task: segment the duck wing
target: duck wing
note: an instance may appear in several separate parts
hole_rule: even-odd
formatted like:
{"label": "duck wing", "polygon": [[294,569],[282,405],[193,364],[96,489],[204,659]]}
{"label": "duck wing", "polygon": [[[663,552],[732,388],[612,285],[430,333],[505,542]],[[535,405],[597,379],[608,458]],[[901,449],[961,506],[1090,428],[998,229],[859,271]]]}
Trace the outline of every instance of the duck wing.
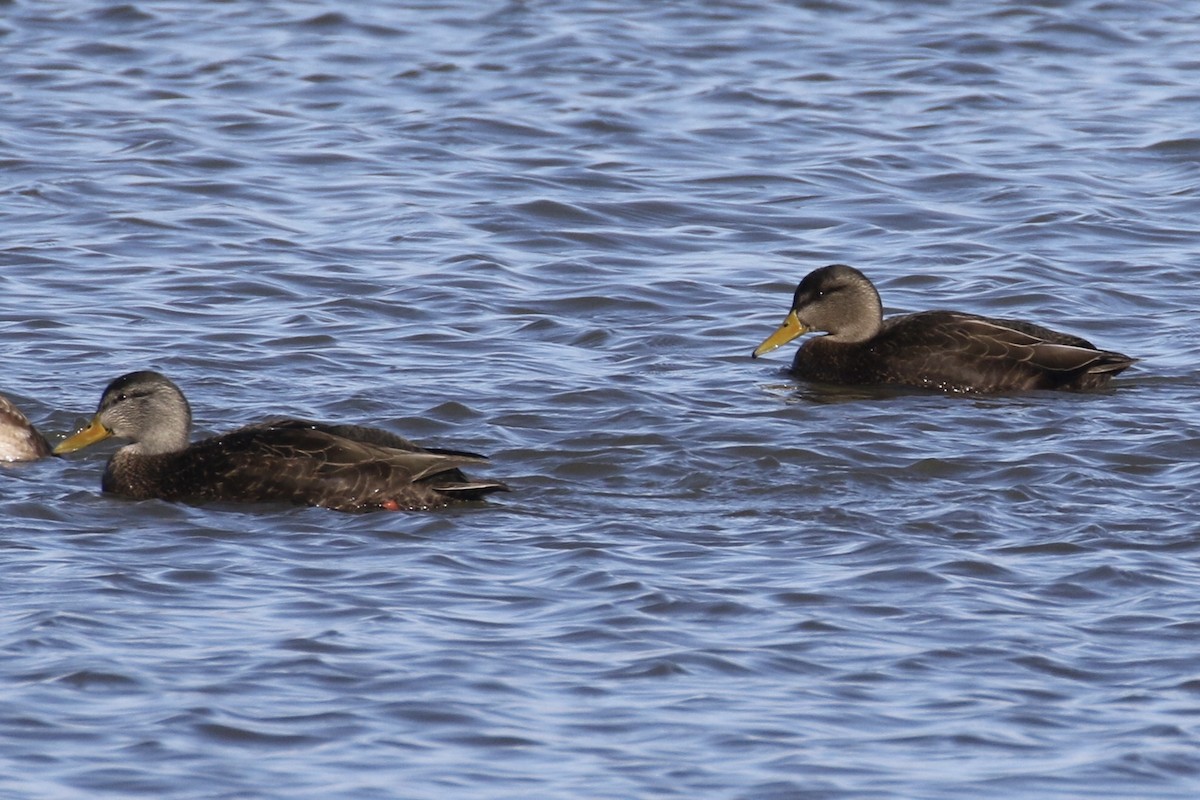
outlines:
{"label": "duck wing", "polygon": [[879,338],[892,358],[905,362],[905,370],[925,376],[924,384],[938,388],[968,391],[991,391],[1066,388],[1097,388],[1136,360],[1114,351],[1100,350],[1084,339],[1023,321],[984,317],[956,312],[935,311],[908,315],[885,327]]}
{"label": "duck wing", "polygon": [[1020,361],[1046,373],[1052,373],[1063,380],[1054,382],[1054,386],[1067,384],[1085,375],[1114,375],[1132,365],[1137,360],[1117,352],[1099,349],[1086,339],[1018,320],[997,319],[959,315],[968,338],[976,350],[982,347],[996,358]]}

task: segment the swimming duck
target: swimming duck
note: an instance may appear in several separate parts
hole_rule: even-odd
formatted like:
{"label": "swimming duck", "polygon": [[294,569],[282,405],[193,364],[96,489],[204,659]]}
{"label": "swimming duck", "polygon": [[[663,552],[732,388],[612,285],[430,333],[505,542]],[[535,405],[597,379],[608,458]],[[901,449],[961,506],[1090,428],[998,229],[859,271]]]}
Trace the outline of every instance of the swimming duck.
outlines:
{"label": "swimming duck", "polygon": [[26,416],[10,401],[0,394],[0,462],[34,461],[51,454],[51,449],[47,441],[34,427]]}
{"label": "swimming duck", "polygon": [[1098,389],[1137,360],[1119,353],[1098,349],[1087,340],[1027,322],[948,311],[926,311],[883,319],[881,299],[875,287],[861,271],[845,265],[831,265],[813,271],[801,281],[795,292],[792,307],[783,324],[752,353],[756,358],[812,330],[827,334],[805,342],[797,352],[790,371],[801,379],[836,384],[895,384],[954,392],[989,392],[1038,389]]}
{"label": "swimming duck", "polygon": [[103,491],[135,499],[157,498],[178,501],[284,502],[351,512],[434,509],[508,489],[502,482],[470,480],[459,467],[486,462],[483,456],[458,451],[422,448],[389,431],[353,425],[331,425],[299,419],[274,419],[189,444],[191,421],[190,405],[177,385],[159,373],[139,370],[110,382],[89,425],[54,448],[57,454],[73,452],[112,436],[133,442],[117,450],[108,463],[101,482]]}

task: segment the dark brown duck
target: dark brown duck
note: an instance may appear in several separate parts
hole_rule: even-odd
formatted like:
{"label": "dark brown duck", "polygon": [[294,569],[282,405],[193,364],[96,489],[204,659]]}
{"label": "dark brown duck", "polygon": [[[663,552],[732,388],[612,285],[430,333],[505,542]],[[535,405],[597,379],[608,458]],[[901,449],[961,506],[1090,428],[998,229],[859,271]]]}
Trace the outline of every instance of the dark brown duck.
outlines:
{"label": "dark brown duck", "polygon": [[1105,386],[1113,376],[1126,369],[1137,360],[1113,351],[1100,350],[1087,340],[1027,322],[948,311],[926,311],[883,319],[881,298],[873,285],[860,271],[846,265],[831,265],[815,270],[803,279],[795,291],[792,307],[783,324],[752,353],[756,358],[812,330],[826,333],[800,345],[790,371],[801,379],[836,384],[893,384],[955,392],[991,392],[1040,389],[1093,389]]}
{"label": "dark brown duck", "polygon": [[157,498],[174,501],[280,502],[354,512],[381,510],[426,510],[479,499],[492,492],[508,490],[502,482],[470,480],[459,468],[487,462],[484,457],[465,452],[422,448],[388,431],[352,425],[331,425],[298,419],[274,419],[190,444],[191,410],[180,388],[161,374],[143,370],[116,379],[105,390],[91,424],[58,445],[54,453],[72,452],[112,436],[132,441],[111,456],[102,479],[102,490],[134,499]]}

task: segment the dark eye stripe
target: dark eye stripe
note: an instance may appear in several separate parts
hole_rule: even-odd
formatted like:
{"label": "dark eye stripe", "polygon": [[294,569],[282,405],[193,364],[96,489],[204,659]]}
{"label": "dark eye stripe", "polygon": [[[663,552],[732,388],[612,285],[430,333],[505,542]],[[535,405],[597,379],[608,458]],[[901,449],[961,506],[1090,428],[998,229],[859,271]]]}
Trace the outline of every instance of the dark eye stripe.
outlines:
{"label": "dark eye stripe", "polygon": [[123,392],[119,393],[113,398],[112,403],[118,403],[133,399],[147,397],[151,395],[152,391],[136,390],[135,391]]}

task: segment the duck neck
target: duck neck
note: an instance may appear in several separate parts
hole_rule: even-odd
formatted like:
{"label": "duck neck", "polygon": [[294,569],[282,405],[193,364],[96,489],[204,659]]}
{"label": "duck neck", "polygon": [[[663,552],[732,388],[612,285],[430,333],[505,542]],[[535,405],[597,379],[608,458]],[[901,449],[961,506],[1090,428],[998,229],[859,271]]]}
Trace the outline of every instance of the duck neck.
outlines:
{"label": "duck neck", "polygon": [[182,450],[188,446],[189,440],[189,424],[186,419],[172,420],[170,424],[163,424],[127,448],[130,452],[143,455],[154,455]]}

